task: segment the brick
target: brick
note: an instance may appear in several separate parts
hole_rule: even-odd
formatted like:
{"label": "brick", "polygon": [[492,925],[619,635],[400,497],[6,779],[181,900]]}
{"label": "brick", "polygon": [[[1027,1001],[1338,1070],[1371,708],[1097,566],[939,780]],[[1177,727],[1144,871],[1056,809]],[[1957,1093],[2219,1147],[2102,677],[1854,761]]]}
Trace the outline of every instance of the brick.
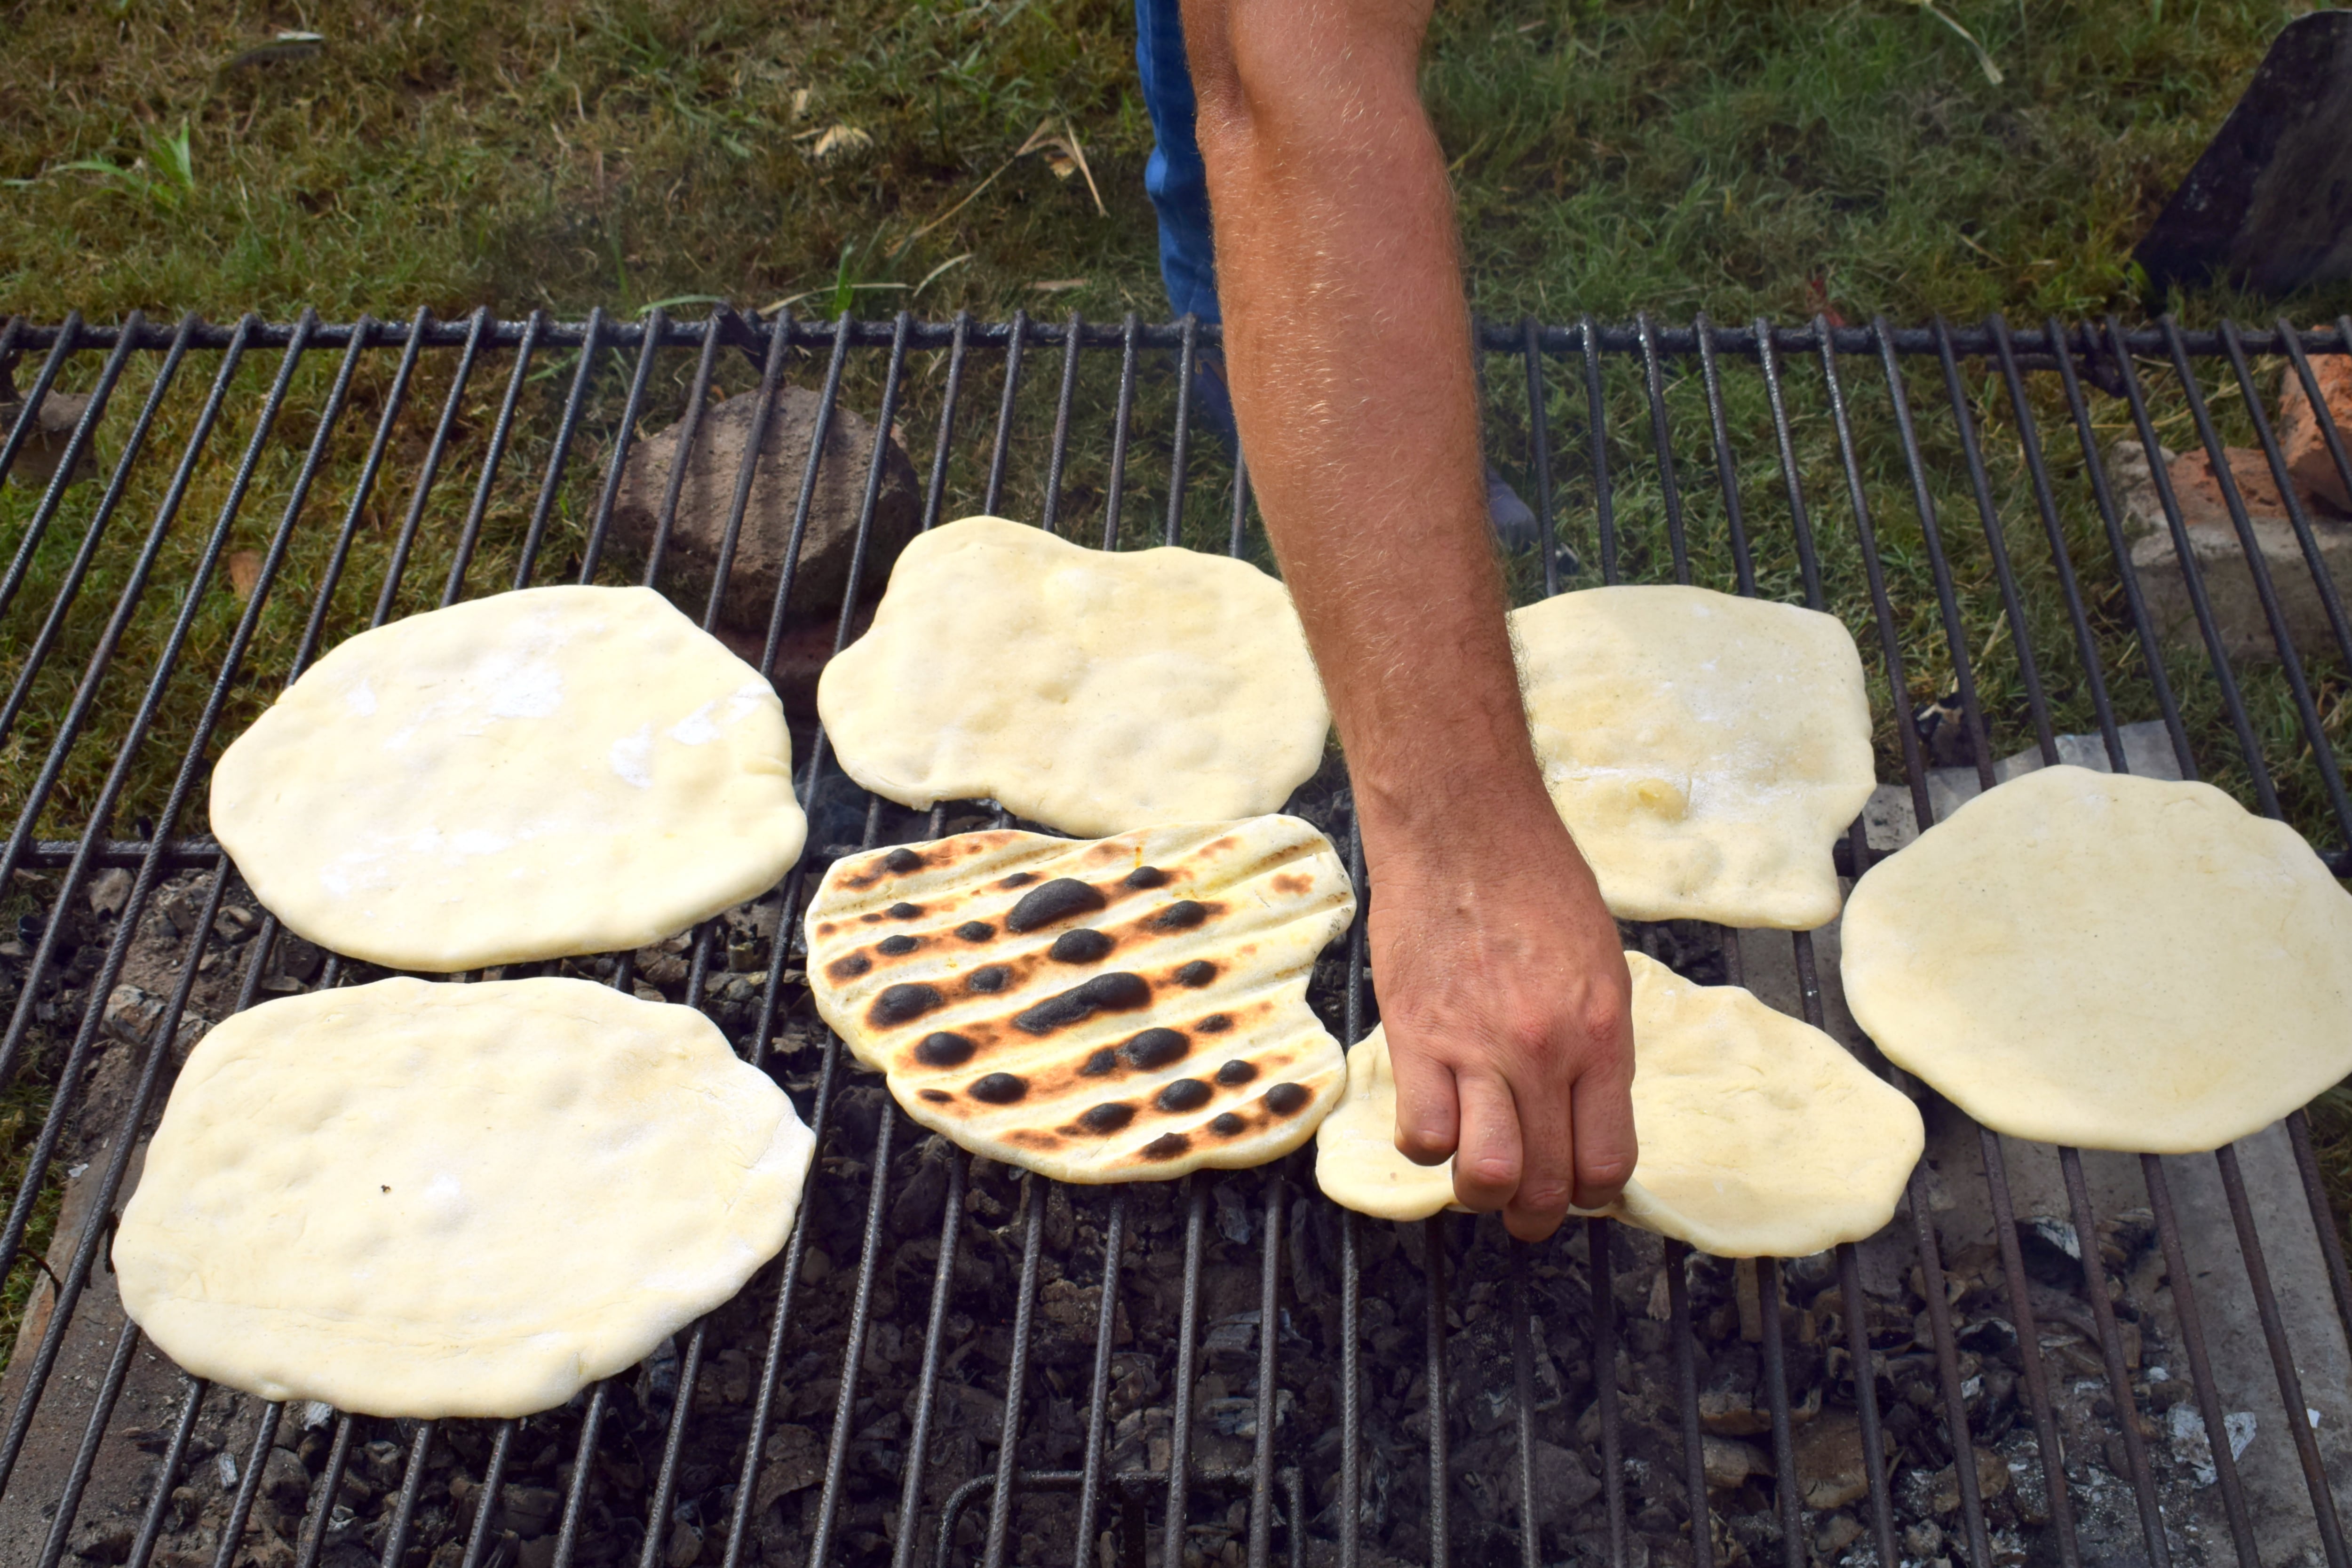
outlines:
{"label": "brick", "polygon": [[[2280,403],[2278,434],[2292,479],[2307,498],[2315,498],[2341,513],[2352,514],[2352,496],[2325,442],[2324,436],[2299,377],[2290,366],[2285,374]],[[2311,368],[2341,439],[2352,447],[2352,354],[2311,355]]]}

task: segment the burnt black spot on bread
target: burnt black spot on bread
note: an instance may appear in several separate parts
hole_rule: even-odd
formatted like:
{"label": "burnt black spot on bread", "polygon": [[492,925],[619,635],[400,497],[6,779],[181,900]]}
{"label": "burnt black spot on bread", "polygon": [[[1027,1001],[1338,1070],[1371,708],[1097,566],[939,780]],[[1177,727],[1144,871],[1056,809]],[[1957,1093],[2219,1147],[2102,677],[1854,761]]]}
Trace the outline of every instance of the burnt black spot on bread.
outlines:
{"label": "burnt black spot on bread", "polygon": [[1173,973],[1173,978],[1178,984],[1192,988],[1199,988],[1208,984],[1216,978],[1218,968],[1213,963],[1204,960],[1195,960],[1180,966]]}
{"label": "burnt black spot on bread", "polygon": [[1215,1076],[1220,1084],[1229,1087],[1237,1086],[1253,1080],[1259,1071],[1255,1064],[1245,1060],[1235,1059],[1228,1061],[1220,1067]]}
{"label": "burnt black spot on bread", "polygon": [[1021,888],[1034,880],[1034,874],[1024,872],[1016,872],[999,879],[996,886],[1004,889]]}
{"label": "burnt black spot on bread", "polygon": [[890,906],[887,912],[891,918],[900,920],[912,919],[922,913],[921,907],[909,902],[900,901]]}
{"label": "burnt black spot on bread", "polygon": [[1202,923],[1209,912],[1208,907],[1195,900],[1184,900],[1170,905],[1150,919],[1148,923],[1155,930],[1170,931],[1191,929]]}
{"label": "burnt black spot on bread", "polygon": [[1078,964],[1097,963],[1108,955],[1115,946],[1113,940],[1098,930],[1082,929],[1062,933],[1049,948],[1048,956],[1057,963]]}
{"label": "burnt black spot on bread", "polygon": [[1034,889],[1021,899],[1003,920],[1006,930],[1022,934],[1067,919],[1105,910],[1108,901],[1102,893],[1088,883],[1067,878],[1057,878]]}
{"label": "burnt black spot on bread", "polygon": [[1233,1020],[1229,1015],[1218,1013],[1202,1019],[1194,1026],[1199,1032],[1213,1034],[1226,1032],[1233,1027]]}
{"label": "burnt black spot on bread", "polygon": [[952,1094],[934,1089],[925,1089],[919,1091],[919,1098],[929,1103],[947,1103],[952,1100]]}
{"label": "burnt black spot on bread", "polygon": [[991,1073],[971,1084],[966,1092],[973,1099],[988,1104],[1008,1104],[1016,1102],[1025,1097],[1028,1088],[1026,1081],[1018,1076],[1005,1073]]}
{"label": "burnt black spot on bread", "polygon": [[1044,1035],[1085,1020],[1098,1012],[1132,1010],[1149,1005],[1151,987],[1140,975],[1125,972],[1113,972],[1093,977],[1078,986],[1045,999],[1014,1016],[1015,1026],[1031,1035]]}
{"label": "burnt black spot on bread", "polygon": [[1268,1109],[1277,1115],[1286,1116],[1292,1115],[1306,1106],[1311,1097],[1308,1090],[1303,1086],[1294,1083],[1280,1083],[1269,1089],[1262,1098]]}
{"label": "burnt black spot on bread", "polygon": [[886,871],[902,875],[919,869],[925,864],[924,858],[919,853],[901,846],[882,858],[880,864]]}
{"label": "burnt black spot on bread", "polygon": [[868,973],[872,967],[872,959],[862,953],[853,953],[833,962],[827,967],[828,975],[838,982],[854,979]]}
{"label": "burnt black spot on bread", "polygon": [[1108,1076],[1118,1067],[1118,1054],[1115,1048],[1106,1047],[1095,1050],[1077,1070],[1079,1076],[1093,1077]]}
{"label": "burnt black spot on bread", "polygon": [[958,1066],[970,1059],[978,1047],[969,1037],[955,1033],[941,1031],[929,1035],[915,1047],[914,1058],[920,1065],[931,1068],[949,1068]]}
{"label": "burnt black spot on bread", "polygon": [[1129,1124],[1135,1113],[1132,1106],[1118,1102],[1105,1102],[1092,1107],[1078,1118],[1078,1125],[1087,1131],[1097,1134],[1108,1134],[1118,1131]]}
{"label": "burnt black spot on bread", "polygon": [[966,989],[971,992],[987,994],[1001,991],[1011,978],[1011,970],[1004,965],[990,964],[972,971],[966,980]]}
{"label": "burnt black spot on bread", "polygon": [[1187,1136],[1178,1133],[1169,1133],[1154,1140],[1139,1152],[1141,1158],[1151,1161],[1163,1161],[1171,1160],[1188,1152],[1190,1148],[1190,1141]]}
{"label": "burnt black spot on bread", "polygon": [[1246,1122],[1243,1118],[1234,1112],[1225,1112],[1215,1117],[1209,1124],[1211,1131],[1223,1137],[1232,1137],[1245,1130]]}
{"label": "burnt black spot on bread", "polygon": [[1189,1052],[1190,1041],[1181,1032],[1163,1027],[1155,1027],[1141,1032],[1124,1043],[1119,1052],[1134,1066],[1144,1070],[1154,1070],[1180,1059]]}
{"label": "burnt black spot on bread", "polygon": [[1155,1099],[1155,1106],[1163,1112],[1178,1113],[1196,1110],[1209,1101],[1214,1092],[1207,1083],[1193,1079],[1181,1079],[1166,1085]]}
{"label": "burnt black spot on bread", "polygon": [[954,934],[961,939],[969,942],[982,942],[992,938],[995,933],[993,926],[986,922],[976,921],[971,921],[955,927]]}
{"label": "burnt black spot on bread", "polygon": [[908,1022],[940,1005],[944,998],[935,987],[920,984],[900,984],[889,986],[880,993],[868,1011],[869,1023],[881,1026],[889,1026]]}
{"label": "burnt black spot on bread", "polygon": [[1165,884],[1168,879],[1168,873],[1155,867],[1142,866],[1129,872],[1123,879],[1124,885],[1130,889],[1146,889],[1157,888]]}
{"label": "burnt black spot on bread", "polygon": [[898,934],[882,940],[877,944],[876,951],[887,956],[898,956],[914,952],[921,945],[918,939],[905,934]]}

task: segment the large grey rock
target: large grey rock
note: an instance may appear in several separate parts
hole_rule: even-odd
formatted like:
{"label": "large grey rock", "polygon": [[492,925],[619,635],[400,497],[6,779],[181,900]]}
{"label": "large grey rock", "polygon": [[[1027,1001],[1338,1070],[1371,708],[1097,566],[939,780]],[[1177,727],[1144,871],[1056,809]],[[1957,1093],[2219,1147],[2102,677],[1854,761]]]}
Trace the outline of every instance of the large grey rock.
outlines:
{"label": "large grey rock", "polygon": [[[34,423],[7,476],[8,482],[22,488],[41,489],[49,484],[90,401],[89,395],[53,392],[45,396],[34,416]],[[23,415],[24,404],[12,398],[0,401],[0,442],[5,442]],[[97,470],[90,446],[86,445],[78,455],[68,483],[80,483],[96,477]]]}
{"label": "large grey rock", "polygon": [[[2223,500],[2209,457],[2200,452],[2163,456],[2190,548],[2224,649],[2232,660],[2276,661],[2280,655],[2240,536]],[[2166,641],[2202,646],[2186,581],[2144,447],[2135,439],[2114,446],[2108,462],[2120,497],[2132,564],[2157,630]],[[2291,639],[2301,656],[2333,647],[2333,633],[2318,583],[2264,459],[2259,453],[2231,449],[2231,468]],[[2352,524],[2307,494],[2301,498],[2323,569],[2340,595],[2352,580]]]}
{"label": "large grey rock", "polygon": [[[821,397],[787,385],[779,389],[760,456],[721,608],[721,624],[746,633],[764,635],[790,543],[794,516]],[[698,617],[707,596],[759,399],[748,393],[706,406],[680,492],[660,582],[671,597]],[[836,608],[845,594],[876,436],[872,423],[837,404],[827,427],[806,530],[788,605],[797,616]],[[651,547],[677,450],[682,423],[635,443],[624,468],[613,521],[615,543],[642,559]],[[877,597],[893,563],[919,525],[920,498],[913,468],[895,439],[888,443],[860,586],[861,599]]]}

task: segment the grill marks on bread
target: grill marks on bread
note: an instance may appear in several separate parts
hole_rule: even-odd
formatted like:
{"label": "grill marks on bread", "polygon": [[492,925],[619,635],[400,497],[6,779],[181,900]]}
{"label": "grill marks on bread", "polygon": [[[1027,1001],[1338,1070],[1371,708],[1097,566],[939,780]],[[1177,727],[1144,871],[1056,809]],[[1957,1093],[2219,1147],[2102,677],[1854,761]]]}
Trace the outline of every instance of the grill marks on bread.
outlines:
{"label": "grill marks on bread", "polygon": [[1201,1166],[1243,1167],[1277,1157],[1307,1139],[1344,1085],[1344,1058],[1303,999],[1316,954],[1345,932],[1355,905],[1340,858],[1318,831],[1294,817],[1151,828],[1089,843],[1002,829],[861,855],[832,867],[805,919],[818,1008],[864,1065],[880,1069],[910,1116],[975,1151],[1078,1183],[1171,1177]]}

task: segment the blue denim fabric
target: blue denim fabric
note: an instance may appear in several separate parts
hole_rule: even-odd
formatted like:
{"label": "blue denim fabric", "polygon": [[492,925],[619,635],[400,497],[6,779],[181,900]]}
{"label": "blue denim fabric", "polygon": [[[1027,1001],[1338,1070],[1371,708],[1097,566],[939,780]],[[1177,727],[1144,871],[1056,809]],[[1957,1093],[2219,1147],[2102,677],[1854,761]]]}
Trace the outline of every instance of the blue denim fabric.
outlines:
{"label": "blue denim fabric", "polygon": [[1146,165],[1145,184],[1158,216],[1161,272],[1174,316],[1193,313],[1209,323],[1220,321],[1205,172],[1195,134],[1196,103],[1184,47],[1179,0],[1135,0],[1138,32],[1137,56],[1144,100],[1157,143]]}

